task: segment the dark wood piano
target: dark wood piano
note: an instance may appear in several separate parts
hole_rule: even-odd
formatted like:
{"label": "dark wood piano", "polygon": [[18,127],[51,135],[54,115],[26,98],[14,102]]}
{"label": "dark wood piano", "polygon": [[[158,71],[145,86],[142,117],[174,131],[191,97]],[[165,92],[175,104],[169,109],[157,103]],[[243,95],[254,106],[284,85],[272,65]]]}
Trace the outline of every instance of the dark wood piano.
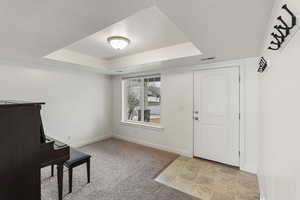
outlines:
{"label": "dark wood piano", "polygon": [[57,165],[58,171],[58,200],[62,199],[63,165],[64,162],[69,159],[69,146],[49,137],[45,136],[40,113],[41,107],[44,103],[38,103],[19,101],[0,101],[0,178],[0,200],[21,200],[19,199],[37,200],[41,200],[40,173],[40,168],[53,164]]}

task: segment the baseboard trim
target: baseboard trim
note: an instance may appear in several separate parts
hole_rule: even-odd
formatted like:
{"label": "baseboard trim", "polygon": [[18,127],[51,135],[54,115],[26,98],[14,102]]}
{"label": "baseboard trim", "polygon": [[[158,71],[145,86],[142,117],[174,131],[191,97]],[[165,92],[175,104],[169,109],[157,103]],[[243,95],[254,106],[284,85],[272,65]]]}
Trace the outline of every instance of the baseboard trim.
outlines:
{"label": "baseboard trim", "polygon": [[112,137],[114,138],[123,140],[134,143],[149,147],[165,151],[177,154],[188,157],[193,157],[193,154],[189,152],[185,151],[183,151],[176,149],[168,147],[163,145],[155,144],[143,141],[138,139],[125,136],[121,135],[113,135]]}
{"label": "baseboard trim", "polygon": [[257,169],[253,167],[245,166],[241,165],[240,168],[240,170],[251,173],[256,174],[257,174]]}
{"label": "baseboard trim", "polygon": [[266,196],[265,190],[263,189],[267,188],[265,186],[265,181],[264,176],[263,177],[259,170],[258,169],[257,175],[259,188],[260,194],[260,200],[267,200],[268,198]]}
{"label": "baseboard trim", "polygon": [[71,143],[71,146],[77,148],[81,147],[94,143],[107,139],[112,137],[112,135],[105,134],[107,135],[101,135],[96,137],[83,140],[82,141],[74,142]]}

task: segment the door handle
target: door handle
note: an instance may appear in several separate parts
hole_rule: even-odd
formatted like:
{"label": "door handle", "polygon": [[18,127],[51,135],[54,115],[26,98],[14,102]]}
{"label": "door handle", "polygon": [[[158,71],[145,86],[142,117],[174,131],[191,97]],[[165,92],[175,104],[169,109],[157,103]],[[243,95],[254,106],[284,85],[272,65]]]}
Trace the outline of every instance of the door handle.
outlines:
{"label": "door handle", "polygon": [[199,117],[194,117],[194,120],[199,121]]}

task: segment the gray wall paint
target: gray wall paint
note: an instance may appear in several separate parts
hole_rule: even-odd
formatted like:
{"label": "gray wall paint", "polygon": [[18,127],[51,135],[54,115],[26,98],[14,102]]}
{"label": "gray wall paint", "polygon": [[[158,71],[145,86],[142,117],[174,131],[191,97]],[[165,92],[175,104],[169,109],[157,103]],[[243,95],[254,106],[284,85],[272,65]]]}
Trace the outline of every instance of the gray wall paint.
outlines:
{"label": "gray wall paint", "polygon": [[80,71],[64,70],[57,70],[53,68],[45,68],[43,65],[35,68],[26,68],[18,65],[4,64],[0,64],[0,99],[13,99],[46,102],[42,110],[42,116],[46,134],[75,146],[80,146],[100,139],[111,135],[111,121],[112,117],[111,112],[111,99],[112,95],[111,78],[105,75],[99,75]]}
{"label": "gray wall paint", "polygon": [[[162,96],[161,113],[163,130],[157,130],[131,125],[124,125],[120,123],[121,119],[122,106],[121,95],[121,77],[117,76],[113,78],[113,132],[114,136],[131,141],[189,156],[193,156],[193,121],[192,117],[193,109],[193,69],[201,69],[201,67],[190,68],[188,67],[184,69],[166,71],[162,72],[162,83],[161,90]],[[256,173],[257,167],[257,111],[258,107],[257,90],[258,78],[256,73],[257,67],[257,58],[252,58],[214,64],[209,67],[232,66],[241,66],[241,72],[244,89],[242,94],[243,100],[241,106],[243,111],[242,116],[244,122],[241,127],[243,134],[241,149],[243,156],[241,160],[241,169]]]}
{"label": "gray wall paint", "polygon": [[[258,171],[262,197],[266,200],[298,200],[300,196],[300,184],[299,180],[300,174],[300,161],[299,157],[300,147],[300,80],[299,76],[300,72],[299,54],[300,49],[300,34],[299,30],[281,51],[273,51],[267,50],[271,37],[266,38],[266,44],[264,48],[263,54],[269,62],[269,66],[264,73],[260,74],[259,79],[259,109],[260,113],[259,140],[259,166]],[[286,16],[284,12],[280,11],[280,7],[286,2],[289,8],[296,13],[300,13],[300,0],[286,0],[288,1],[277,0],[270,23],[271,28],[266,34],[270,34],[273,30],[275,23],[275,19],[280,15]]]}

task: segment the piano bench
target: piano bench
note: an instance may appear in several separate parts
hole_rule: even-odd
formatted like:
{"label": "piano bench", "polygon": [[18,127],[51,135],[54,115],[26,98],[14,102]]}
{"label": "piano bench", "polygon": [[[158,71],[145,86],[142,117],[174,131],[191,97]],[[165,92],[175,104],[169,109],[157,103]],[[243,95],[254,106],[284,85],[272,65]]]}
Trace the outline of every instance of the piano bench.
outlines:
{"label": "piano bench", "polygon": [[[72,191],[72,184],[73,172],[73,168],[74,168],[85,163],[86,163],[87,169],[87,183],[90,183],[90,160],[91,156],[90,155],[76,150],[72,148],[70,148],[70,159],[64,163],[64,165],[67,169],[68,167],[69,177],[69,193],[73,192]],[[53,175],[53,165],[52,167],[52,177]]]}

